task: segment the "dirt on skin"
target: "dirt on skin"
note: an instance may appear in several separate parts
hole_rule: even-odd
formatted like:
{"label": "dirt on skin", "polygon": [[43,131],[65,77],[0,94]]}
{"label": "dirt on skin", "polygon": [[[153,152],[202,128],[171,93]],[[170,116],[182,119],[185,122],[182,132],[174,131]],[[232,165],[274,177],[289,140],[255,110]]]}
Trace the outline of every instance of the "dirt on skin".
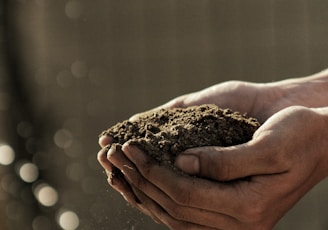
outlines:
{"label": "dirt on skin", "polygon": [[137,145],[160,164],[173,166],[176,156],[181,152],[189,148],[205,146],[221,146],[223,147],[237,145],[251,140],[254,133],[261,124],[255,118],[247,117],[246,115],[231,111],[230,109],[223,109],[211,104],[184,108],[162,109],[144,114],[136,120],[132,121],[127,120],[118,123],[101,134],[102,135],[108,135],[112,137],[115,143],[121,145],[128,141]]}

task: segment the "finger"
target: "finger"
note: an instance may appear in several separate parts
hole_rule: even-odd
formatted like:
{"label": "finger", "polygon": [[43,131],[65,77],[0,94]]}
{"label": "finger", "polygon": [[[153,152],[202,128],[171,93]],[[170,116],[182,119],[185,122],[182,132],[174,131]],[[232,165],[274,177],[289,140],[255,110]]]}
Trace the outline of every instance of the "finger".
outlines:
{"label": "finger", "polygon": [[183,221],[175,219],[170,215],[159,205],[154,201],[148,197],[143,193],[140,190],[136,189],[135,191],[139,198],[142,202],[145,207],[152,213],[152,218],[156,221],[157,219],[160,223],[164,224],[173,230],[187,229],[190,230],[200,230],[198,229],[207,230],[220,230],[219,228],[215,227],[216,228],[211,228],[209,227]]}
{"label": "finger", "polygon": [[105,170],[106,174],[107,175],[109,184],[112,186],[113,184],[114,177],[116,176],[115,180],[119,179],[118,178],[118,173],[120,173],[114,165],[110,163],[107,159],[107,153],[110,147],[111,146],[107,146],[105,147],[99,151],[97,157],[98,161]]}
{"label": "finger", "polygon": [[120,192],[127,196],[128,199],[130,197],[134,199],[134,201],[127,201],[133,204],[135,207],[135,203],[141,203],[138,199],[133,193],[131,189],[130,185],[126,180],[126,179],[123,174],[122,171],[124,167],[130,167],[131,169],[135,169],[135,167],[128,158],[126,158],[121,149],[121,146],[118,144],[113,144],[107,153],[107,159],[117,170],[115,171],[119,172],[116,174],[119,175],[121,180],[124,181],[119,184],[123,184],[124,191],[118,191]]}
{"label": "finger", "polygon": [[219,181],[228,181],[247,177],[257,175],[273,174],[285,172],[289,169],[288,162],[282,160],[279,156],[279,146],[274,146],[264,143],[256,141],[250,141],[250,142],[240,145],[229,147],[202,147],[189,149],[179,155],[176,160],[176,166],[188,174],[209,178]]}
{"label": "finger", "polygon": [[[121,171],[122,167],[126,166],[130,163],[123,154],[120,147],[117,145],[112,145],[107,152],[106,161],[101,153],[100,159],[103,163],[106,168],[111,168],[112,169],[108,174],[108,182],[116,191],[120,193],[127,202],[132,206],[138,209],[145,214],[151,216],[155,221],[160,222],[155,216],[152,216],[150,212],[143,205],[137,196],[136,196],[134,191],[131,186],[126,180],[124,176]],[[113,164],[108,160],[112,160]],[[131,168],[134,166],[130,166]]]}
{"label": "finger", "polygon": [[[125,165],[126,166],[129,162],[124,156],[121,151],[119,147],[108,148],[111,146],[106,146],[108,147],[102,149],[98,154],[98,159],[102,166],[106,169],[106,173],[108,177],[108,182],[110,185],[112,187],[123,196],[124,199],[132,206],[136,208],[145,214],[152,217],[158,224],[162,222],[156,218],[158,217],[153,216],[142,204],[138,197],[136,196],[134,191],[131,186],[126,180],[119,168],[121,168]],[[115,161],[115,165],[110,162],[109,160]]]}
{"label": "finger", "polygon": [[99,151],[97,156],[98,160],[101,165],[105,170],[106,174],[108,177],[108,181],[112,186],[114,178],[116,179],[114,180],[122,179],[120,180],[125,180],[122,174],[107,158],[107,154],[111,146],[109,145],[108,145]]}
{"label": "finger", "polygon": [[132,205],[132,206],[137,207],[139,203],[137,198],[133,192],[130,185],[128,184],[124,178],[122,173],[118,172],[120,173],[114,174],[115,173],[110,173],[110,175],[108,175],[108,182],[113,189],[114,189],[121,194],[126,201]]}
{"label": "finger", "polygon": [[101,134],[98,140],[98,143],[102,148],[112,143],[113,142],[113,138],[110,136],[103,133],[104,134]]}
{"label": "finger", "polygon": [[[202,226],[217,228],[219,227],[225,229],[229,228],[232,229],[240,223],[236,219],[226,215],[220,213],[214,212],[192,207],[182,206],[176,203],[168,196],[162,191],[142,177],[139,173],[137,173],[132,169],[129,166],[122,170],[124,174],[132,184],[132,187],[136,187],[133,185],[136,183],[138,187],[138,190],[140,190],[152,200],[156,202],[167,213],[173,218],[180,221],[198,224]],[[139,197],[137,193],[137,197]]]}
{"label": "finger", "polygon": [[150,213],[141,203],[139,199],[135,194],[134,191],[131,186],[126,180],[123,175],[117,168],[113,166],[114,170],[113,171],[108,173],[108,180],[107,180],[111,187],[122,195],[122,196],[132,207],[136,208],[143,213],[147,215],[150,215]]}
{"label": "finger", "polygon": [[151,217],[156,223],[165,225],[164,224],[157,216],[153,214],[151,210],[149,209],[148,205],[144,205],[149,202],[150,202],[148,197],[141,191],[135,187],[133,186],[131,186],[133,191],[136,195],[140,201],[139,205],[138,203],[138,208],[145,214]]}
{"label": "finger", "polygon": [[[171,198],[176,203],[183,206],[188,206],[203,209],[210,211],[217,212],[231,216],[234,216],[239,213],[241,206],[243,202],[240,202],[247,196],[242,191],[234,186],[234,184],[227,184],[179,174],[160,165],[152,163],[154,161],[135,146],[125,143],[122,148],[123,152],[138,169],[141,175]],[[134,178],[133,184],[137,187],[143,187],[144,181]],[[206,193],[206,199],[199,199],[200,197],[204,197]],[[122,173],[126,173],[127,166]],[[247,202],[252,202],[252,200],[248,198]],[[130,168],[131,172],[136,168]],[[242,186],[239,183],[238,186]]]}
{"label": "finger", "polygon": [[97,157],[97,159],[100,164],[106,171],[111,172],[113,168],[113,165],[108,161],[107,157],[107,153],[110,148],[110,145],[108,145],[104,147],[98,152]]}
{"label": "finger", "polygon": [[134,164],[123,154],[122,147],[120,144],[112,144],[108,151],[106,158],[108,162],[109,162],[117,168],[122,172],[123,168],[125,167],[129,167],[134,170],[136,170]]}
{"label": "finger", "polygon": [[118,147],[117,149],[114,145],[111,149],[109,145],[99,151],[98,156],[98,160],[102,166],[105,170],[108,177],[107,181],[110,185],[113,188],[123,196],[125,200],[131,204],[132,206],[137,207],[138,200],[135,195],[134,195],[130,186],[126,181],[126,180],[120,170],[113,164],[108,160],[108,158],[107,154],[111,154],[113,155],[115,154],[124,156],[121,152],[117,152]]}
{"label": "finger", "polygon": [[135,195],[134,195],[130,186],[126,181],[123,175],[120,170],[113,165],[107,158],[107,153],[109,149],[110,146],[107,146],[98,152],[98,160],[102,166],[104,168],[108,178],[107,180],[109,184],[112,188],[118,192],[123,196],[125,200],[135,207],[137,207],[137,200]]}

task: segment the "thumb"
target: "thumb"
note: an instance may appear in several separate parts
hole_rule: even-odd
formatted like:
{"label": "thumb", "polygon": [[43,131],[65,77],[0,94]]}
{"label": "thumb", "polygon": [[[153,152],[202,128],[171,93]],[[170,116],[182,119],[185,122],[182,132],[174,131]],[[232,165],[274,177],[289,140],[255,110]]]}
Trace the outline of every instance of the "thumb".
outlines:
{"label": "thumb", "polygon": [[201,147],[189,149],[179,154],[176,160],[176,166],[185,172],[189,174],[221,181],[227,181],[244,178],[250,176],[281,173],[286,171],[286,164],[282,164],[276,157],[276,152],[267,146],[250,141],[250,142],[240,145],[228,147],[217,147],[213,146],[205,147]]}

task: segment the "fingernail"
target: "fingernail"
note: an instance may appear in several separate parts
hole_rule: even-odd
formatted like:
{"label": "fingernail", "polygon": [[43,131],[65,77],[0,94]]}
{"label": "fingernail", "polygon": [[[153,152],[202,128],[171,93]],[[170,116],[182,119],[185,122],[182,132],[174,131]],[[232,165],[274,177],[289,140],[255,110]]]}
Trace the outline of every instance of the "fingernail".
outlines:
{"label": "fingernail", "polygon": [[189,154],[180,154],[177,158],[175,163],[178,168],[187,173],[192,175],[199,174],[200,168],[199,162],[199,158],[197,156]]}

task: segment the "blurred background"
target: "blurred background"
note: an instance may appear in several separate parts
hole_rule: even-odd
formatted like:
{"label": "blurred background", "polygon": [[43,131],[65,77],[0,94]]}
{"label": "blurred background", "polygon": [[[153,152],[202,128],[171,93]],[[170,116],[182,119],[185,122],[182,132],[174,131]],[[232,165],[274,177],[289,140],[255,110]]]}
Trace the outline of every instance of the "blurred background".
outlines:
{"label": "blurred background", "polygon": [[[107,184],[103,171],[96,160],[98,133],[133,114],[159,105],[177,96],[194,91],[228,80],[242,80],[256,82],[265,82],[303,76],[323,70],[328,67],[328,1],[324,0],[159,0],[61,0],[1,0],[0,5],[0,198],[0,229],[8,230],[105,229],[132,230],[143,229],[167,229],[157,225],[149,218],[128,206]],[[316,187],[279,222],[275,229],[328,229],[328,182],[324,181]]]}

